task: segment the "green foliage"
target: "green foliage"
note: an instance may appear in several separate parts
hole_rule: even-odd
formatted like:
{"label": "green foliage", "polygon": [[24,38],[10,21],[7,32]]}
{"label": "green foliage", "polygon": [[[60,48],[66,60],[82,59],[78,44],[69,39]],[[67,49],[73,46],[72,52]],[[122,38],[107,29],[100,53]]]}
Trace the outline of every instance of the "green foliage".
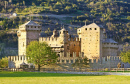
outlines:
{"label": "green foliage", "polygon": [[128,16],[127,19],[130,20],[130,16]]}
{"label": "green foliage", "polygon": [[76,62],[72,64],[72,66],[81,68],[82,67],[88,67],[89,63],[89,59],[87,57],[83,57],[85,58],[78,57],[76,61],[74,61]]}
{"label": "green foliage", "polygon": [[18,26],[26,22],[27,19],[23,17],[13,17],[15,18],[7,19],[8,18],[3,19],[1,23],[2,27],[1,29],[6,30],[7,27],[9,29],[14,28],[18,28]]}
{"label": "green foliage", "polygon": [[42,43],[37,42],[39,41],[32,41],[32,43],[31,41],[27,47],[26,55],[29,59],[28,60],[29,63],[33,63],[37,65],[38,65],[38,70],[40,70],[40,67],[45,65],[49,65],[55,63],[57,58],[58,58],[58,57],[54,51],[52,51],[50,46],[48,46],[48,44],[44,42]]}
{"label": "green foliage", "polygon": [[6,57],[2,57],[2,59],[0,59],[0,68],[7,68],[8,66],[8,58]]}
{"label": "green foliage", "polygon": [[127,62],[130,63],[130,50],[126,51],[124,51],[120,53],[121,58],[122,62],[127,63]]}

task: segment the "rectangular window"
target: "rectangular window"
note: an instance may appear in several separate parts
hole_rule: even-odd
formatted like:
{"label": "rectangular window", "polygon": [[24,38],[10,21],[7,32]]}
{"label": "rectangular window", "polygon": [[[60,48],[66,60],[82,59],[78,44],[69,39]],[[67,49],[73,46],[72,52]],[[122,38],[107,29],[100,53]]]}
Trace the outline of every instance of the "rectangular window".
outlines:
{"label": "rectangular window", "polygon": [[68,51],[69,50],[69,46],[67,46]]}
{"label": "rectangular window", "polygon": [[24,41],[23,43],[23,48],[24,46]]}

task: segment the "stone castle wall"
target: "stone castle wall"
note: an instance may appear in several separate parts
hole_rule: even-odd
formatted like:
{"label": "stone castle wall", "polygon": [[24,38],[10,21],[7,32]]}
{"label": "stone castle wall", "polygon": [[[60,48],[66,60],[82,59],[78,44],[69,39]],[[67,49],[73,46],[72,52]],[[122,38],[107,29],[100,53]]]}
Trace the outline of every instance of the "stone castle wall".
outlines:
{"label": "stone castle wall", "polygon": [[[112,68],[117,67],[117,65],[120,61],[121,63],[121,57],[117,56],[109,56],[105,57],[102,57],[102,60],[98,59],[88,59],[90,60],[89,64],[90,64],[92,68]],[[24,63],[23,62],[29,65],[29,66],[33,66],[33,64],[29,64],[27,61],[27,60],[26,56],[8,56],[9,64],[9,68],[20,68],[20,64]],[[68,55],[65,57],[64,56],[64,52],[62,53],[60,53],[60,55],[57,60],[57,63],[64,64],[68,64],[69,63],[70,64],[75,63],[76,59],[78,58],[75,51],[74,53],[73,51],[73,56],[70,56],[70,52],[65,53]],[[84,54],[80,52],[78,53],[79,57],[83,58],[84,56]]]}
{"label": "stone castle wall", "polygon": [[103,48],[102,46],[103,54],[102,56],[104,57],[109,56],[117,56],[118,46],[118,44],[114,43],[103,43]]}

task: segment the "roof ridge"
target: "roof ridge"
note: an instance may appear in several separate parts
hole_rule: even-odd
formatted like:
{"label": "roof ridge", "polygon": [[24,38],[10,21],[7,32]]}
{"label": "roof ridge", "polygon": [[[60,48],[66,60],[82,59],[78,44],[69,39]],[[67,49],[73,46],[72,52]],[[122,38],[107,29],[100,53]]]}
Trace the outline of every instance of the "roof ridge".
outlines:
{"label": "roof ridge", "polygon": [[40,25],[31,20],[22,25],[21,26],[31,25],[34,26],[40,26]]}

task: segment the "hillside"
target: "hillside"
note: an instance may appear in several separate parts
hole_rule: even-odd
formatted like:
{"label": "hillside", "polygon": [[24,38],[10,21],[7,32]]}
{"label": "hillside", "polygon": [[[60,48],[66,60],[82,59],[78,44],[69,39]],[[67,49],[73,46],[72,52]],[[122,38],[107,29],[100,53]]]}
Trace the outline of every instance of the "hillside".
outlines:
{"label": "hillside", "polygon": [[[30,19],[43,26],[41,36],[47,36],[51,34],[54,28],[55,29],[60,29],[64,26],[67,30],[68,29],[70,34],[76,35],[76,29],[84,25],[84,23],[89,24],[93,22],[103,25],[105,30],[106,31],[109,38],[113,38],[115,40],[120,44],[122,44],[126,42],[130,43],[130,0],[12,0],[12,3],[7,0],[0,0],[0,43],[4,43],[6,48],[7,47],[13,47],[17,48],[17,39],[16,32],[18,28],[18,26],[30,20]],[[12,17],[12,13],[17,13],[17,17]]]}

